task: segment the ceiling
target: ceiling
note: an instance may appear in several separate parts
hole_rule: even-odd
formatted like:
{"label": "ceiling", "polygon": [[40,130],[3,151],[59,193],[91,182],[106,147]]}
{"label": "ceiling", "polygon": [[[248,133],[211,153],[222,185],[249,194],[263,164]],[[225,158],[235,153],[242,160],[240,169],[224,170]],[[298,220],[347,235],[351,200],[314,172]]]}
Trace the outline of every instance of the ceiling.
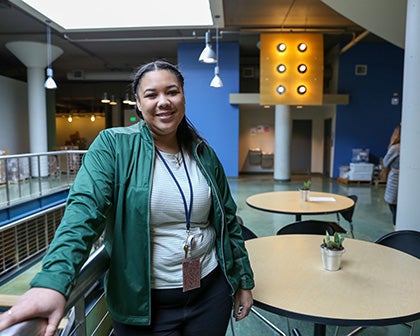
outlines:
{"label": "ceiling", "polygon": [[[60,87],[75,81],[68,79],[68,74],[77,70],[87,73],[130,73],[141,64],[161,57],[175,63],[177,58],[177,43],[184,42],[204,41],[205,27],[182,29],[147,29],[86,32],[62,32],[52,29],[52,43],[64,50],[63,54],[53,62],[54,76],[59,86],[56,95],[58,104],[60,104]],[[319,0],[223,0],[217,0],[222,6],[213,11],[214,15],[221,13],[224,26],[220,28],[220,41],[239,41],[240,47],[241,63],[259,62],[259,50],[257,46],[260,33],[297,31],[320,32],[324,34],[324,45],[327,50],[339,43],[348,43],[357,35],[365,30],[337,13]],[[11,41],[29,41],[46,42],[46,27],[44,22],[30,15],[7,0],[0,0],[0,75],[20,80],[26,80],[26,68],[4,45]],[[87,95],[71,98],[75,100],[93,99]]]}

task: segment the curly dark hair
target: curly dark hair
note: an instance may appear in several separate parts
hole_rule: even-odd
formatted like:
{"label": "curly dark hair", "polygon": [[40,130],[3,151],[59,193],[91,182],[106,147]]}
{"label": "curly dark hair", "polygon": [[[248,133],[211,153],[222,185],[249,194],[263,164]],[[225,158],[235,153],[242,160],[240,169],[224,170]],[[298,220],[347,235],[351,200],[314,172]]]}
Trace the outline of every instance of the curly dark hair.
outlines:
{"label": "curly dark hair", "polygon": [[[143,65],[138,68],[135,74],[132,84],[132,89],[134,93],[135,97],[137,97],[137,91],[142,79],[146,73],[153,71],[165,70],[170,72],[175,75],[180,85],[183,95],[184,93],[184,78],[178,67],[168,62],[160,60],[158,60]],[[185,115],[177,129],[177,140],[180,146],[185,149],[192,155],[192,144],[198,140],[203,139],[195,128]],[[143,119],[142,113],[141,112],[136,105],[135,109],[138,116]]]}

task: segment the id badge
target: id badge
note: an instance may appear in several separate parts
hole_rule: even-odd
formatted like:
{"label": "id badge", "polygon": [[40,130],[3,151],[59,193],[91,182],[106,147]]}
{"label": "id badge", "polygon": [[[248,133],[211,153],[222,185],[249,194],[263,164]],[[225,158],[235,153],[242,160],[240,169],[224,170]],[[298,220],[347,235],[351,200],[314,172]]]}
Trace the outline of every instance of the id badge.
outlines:
{"label": "id badge", "polygon": [[200,259],[198,258],[188,258],[183,260],[182,264],[183,282],[183,292],[186,292],[191,290],[194,289],[200,288],[201,271],[200,266]]}

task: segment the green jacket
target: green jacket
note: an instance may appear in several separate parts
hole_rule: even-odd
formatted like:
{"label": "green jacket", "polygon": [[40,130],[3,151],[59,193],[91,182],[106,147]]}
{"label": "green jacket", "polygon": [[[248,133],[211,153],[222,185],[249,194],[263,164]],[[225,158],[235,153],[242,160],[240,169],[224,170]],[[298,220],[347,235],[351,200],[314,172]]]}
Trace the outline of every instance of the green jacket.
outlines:
{"label": "green jacket", "polygon": [[[72,186],[69,194],[65,213],[43,262],[42,269],[31,282],[31,286],[53,288],[68,297],[76,281],[78,272],[88,257],[93,244],[105,229],[105,248],[110,257],[109,268],[105,283],[108,306],[111,316],[116,320],[123,323],[145,325],[150,324],[151,317],[150,302],[150,200],[155,154],[153,139],[145,123],[142,121],[132,126],[107,129],[101,132],[92,144],[83,158],[83,163]],[[216,246],[218,261],[231,286],[233,295],[238,288],[250,289],[254,287],[253,275],[241,233],[241,229],[236,219],[236,205],[232,197],[223,168],[214,151],[202,140],[194,148],[194,156],[212,191],[212,208],[210,212],[210,220],[216,231]]]}

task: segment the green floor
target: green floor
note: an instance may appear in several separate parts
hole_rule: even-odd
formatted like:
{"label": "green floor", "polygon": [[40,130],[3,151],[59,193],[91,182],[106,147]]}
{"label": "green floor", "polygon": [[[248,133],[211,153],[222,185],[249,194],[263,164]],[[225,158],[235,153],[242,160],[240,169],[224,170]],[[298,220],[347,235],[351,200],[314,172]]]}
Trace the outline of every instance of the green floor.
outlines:
{"label": "green floor", "polygon": [[[385,234],[394,230],[389,209],[383,199],[384,185],[375,186],[370,184],[339,184],[333,179],[312,176],[312,190],[330,192],[345,195],[354,194],[358,196],[358,200],[353,218],[355,238],[369,241],[373,241]],[[294,221],[294,216],[264,212],[253,209],[246,205],[246,198],[256,193],[285,190],[297,190],[305,177],[294,176],[290,182],[282,182],[274,181],[272,175],[259,174],[261,175],[246,175],[229,180],[232,193],[238,205],[238,214],[244,219],[244,224],[254,231],[259,236],[274,235],[279,228]],[[250,315],[243,321],[234,323],[236,336],[259,336],[278,335],[254,316]],[[409,335],[409,329],[400,325],[388,327],[371,327],[362,331],[357,335],[392,336]],[[0,288],[0,294],[18,294],[27,288],[28,279],[32,277],[33,271],[32,269],[12,282]],[[311,323],[294,320],[289,320],[291,327],[298,327],[303,336],[313,335],[313,327]],[[282,330],[287,331],[286,318],[265,312],[261,312]],[[317,219],[323,219],[336,220],[336,214],[316,216]],[[327,326],[327,336],[334,335],[335,326]],[[354,328],[340,328],[340,335],[344,335]],[[420,320],[414,335],[420,336]],[[342,219],[341,225],[348,229],[347,223]],[[232,336],[230,328],[226,335]]]}

